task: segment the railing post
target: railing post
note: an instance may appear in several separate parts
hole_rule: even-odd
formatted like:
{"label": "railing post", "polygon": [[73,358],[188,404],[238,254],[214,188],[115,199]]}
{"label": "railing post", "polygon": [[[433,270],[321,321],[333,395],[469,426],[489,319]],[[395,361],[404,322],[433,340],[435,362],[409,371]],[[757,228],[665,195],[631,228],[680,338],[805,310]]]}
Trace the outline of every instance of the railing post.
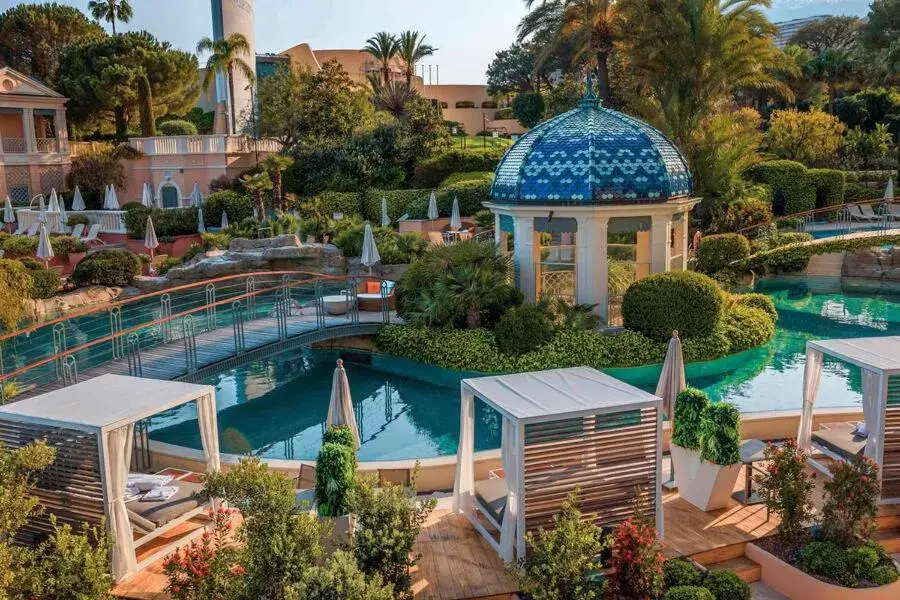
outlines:
{"label": "railing post", "polygon": [[206,296],[206,307],[207,329],[211,331],[217,328],[216,297],[216,289],[214,283],[210,283],[205,286]]}
{"label": "railing post", "polygon": [[64,386],[72,385],[78,382],[78,378],[77,361],[74,355],[68,354],[63,361],[63,378],[62,378]]}
{"label": "railing post", "polygon": [[292,316],[291,292],[290,279],[290,275],[284,274],[286,275],[282,275],[282,284],[285,296],[286,305],[286,316],[288,317]]}
{"label": "railing post", "polygon": [[241,353],[245,350],[244,327],[243,305],[238,299],[232,303],[233,319],[234,348],[236,353]]}
{"label": "railing post", "polygon": [[382,280],[380,288],[381,292],[382,322],[386,324],[390,323],[390,305],[388,285],[386,281]]}
{"label": "railing post", "polygon": [[140,347],[140,339],[137,333],[130,333],[127,338],[127,349],[128,347],[127,358],[129,375],[135,377],[143,377],[142,366],[142,361]]}
{"label": "railing post", "polygon": [[109,310],[110,329],[112,350],[112,355],[113,359],[123,358],[124,354],[124,341],[120,334],[122,329],[121,312],[121,308],[117,306]]}
{"label": "railing post", "polygon": [[317,329],[323,328],[325,324],[325,314],[323,296],[323,287],[321,281],[316,280],[314,288],[315,298],[314,302],[316,309],[316,319]]}
{"label": "railing post", "polygon": [[347,278],[347,287],[345,290],[345,296],[347,308],[351,322],[355,323],[359,323],[359,316],[357,292],[357,280],[353,278]]}
{"label": "railing post", "polygon": [[287,313],[286,290],[282,289],[276,291],[274,311],[275,314],[279,340],[287,338]]}
{"label": "railing post", "polygon": [[170,318],[171,316],[171,299],[170,294],[165,293],[160,296],[160,332],[163,342],[167,343],[172,340],[172,326]]}
{"label": "railing post", "polygon": [[182,324],[182,328],[185,352],[185,356],[186,368],[189,373],[195,372],[198,367],[198,363],[194,322],[192,315],[186,315],[183,319]]}
{"label": "railing post", "polygon": [[67,349],[67,345],[65,323],[60,322],[55,324],[52,329],[53,343],[53,352],[57,357],[56,361],[57,379],[61,381],[63,373],[63,365],[64,359],[62,355]]}
{"label": "railing post", "polygon": [[255,279],[252,275],[247,277],[246,282],[247,305],[248,319],[252,321],[255,317]]}

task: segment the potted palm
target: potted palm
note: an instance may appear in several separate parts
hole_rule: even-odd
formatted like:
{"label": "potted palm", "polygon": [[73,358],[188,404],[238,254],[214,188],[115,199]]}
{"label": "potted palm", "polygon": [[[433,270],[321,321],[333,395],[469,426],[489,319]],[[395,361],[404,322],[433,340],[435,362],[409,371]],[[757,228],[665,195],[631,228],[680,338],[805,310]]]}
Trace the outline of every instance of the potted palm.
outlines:
{"label": "potted palm", "polygon": [[671,449],[675,480],[681,497],[704,511],[716,510],[726,507],[740,473],[741,466],[739,450],[740,442],[740,414],[733,405],[726,403],[711,404],[706,394],[699,390],[690,388],[681,392],[676,400]]}

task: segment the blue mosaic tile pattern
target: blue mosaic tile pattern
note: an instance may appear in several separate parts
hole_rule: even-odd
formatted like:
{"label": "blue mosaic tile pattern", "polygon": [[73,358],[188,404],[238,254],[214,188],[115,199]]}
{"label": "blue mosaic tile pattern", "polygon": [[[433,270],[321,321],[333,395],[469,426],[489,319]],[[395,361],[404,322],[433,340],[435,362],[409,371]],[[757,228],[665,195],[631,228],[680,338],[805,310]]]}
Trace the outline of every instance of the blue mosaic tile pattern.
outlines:
{"label": "blue mosaic tile pattern", "polygon": [[494,202],[517,204],[591,204],[641,202],[663,202],[671,198],[690,195],[693,183],[686,161],[674,144],[657,130],[643,122],[618,112],[603,108],[592,98],[585,98],[577,108],[542,123],[520,138],[507,153],[497,167],[491,193]]}

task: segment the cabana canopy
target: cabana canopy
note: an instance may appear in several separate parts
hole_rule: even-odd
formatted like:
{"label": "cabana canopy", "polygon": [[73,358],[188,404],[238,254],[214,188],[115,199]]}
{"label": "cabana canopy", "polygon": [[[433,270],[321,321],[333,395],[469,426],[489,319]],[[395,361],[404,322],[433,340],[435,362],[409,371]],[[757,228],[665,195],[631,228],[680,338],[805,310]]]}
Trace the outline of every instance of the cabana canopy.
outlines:
{"label": "cabana canopy", "polygon": [[[134,424],[156,414],[195,400],[208,472],[220,468],[214,390],[211,386],[106,374],[80,383],[0,407],[0,438],[7,447],[17,448],[36,440],[44,439],[58,450],[55,462],[42,473],[35,491],[43,506],[63,523],[98,523],[105,514],[114,542],[112,557],[113,576],[118,580],[138,570],[131,524],[124,498],[131,458]],[[48,530],[44,524],[32,523],[30,533],[37,536]],[[146,538],[155,538],[178,523],[174,521]],[[158,552],[141,564],[156,558]]]}
{"label": "cabana canopy", "polygon": [[[578,506],[584,516],[599,525],[612,525],[634,515],[635,495],[642,496],[647,516],[654,518],[661,537],[663,528],[660,483],[661,445],[661,399],[587,366],[462,380],[461,385],[461,427],[453,502],[507,561],[525,554],[525,532],[549,526],[566,496],[578,488]],[[475,482],[474,455],[474,401],[477,396],[503,416],[502,439],[503,478]],[[476,511],[501,533],[498,542],[479,519]]]}
{"label": "cabana canopy", "polygon": [[[814,436],[812,429],[813,408],[818,391],[822,372],[824,354],[828,355],[860,367],[862,371],[862,403],[867,432],[863,454],[878,463],[882,487],[882,504],[900,504],[900,336],[863,338],[808,341],[804,376],[803,407],[798,436],[799,445],[807,451],[811,450]],[[829,473],[827,468],[815,461],[810,461],[820,470]]]}

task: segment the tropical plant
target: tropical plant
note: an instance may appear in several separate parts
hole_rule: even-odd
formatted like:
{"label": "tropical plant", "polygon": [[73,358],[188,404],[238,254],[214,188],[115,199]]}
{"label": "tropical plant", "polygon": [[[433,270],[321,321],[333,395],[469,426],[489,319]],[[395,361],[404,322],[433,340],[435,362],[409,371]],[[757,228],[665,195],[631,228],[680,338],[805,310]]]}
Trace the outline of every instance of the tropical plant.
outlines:
{"label": "tropical plant", "polygon": [[287,212],[287,203],[285,199],[282,183],[282,173],[294,162],[292,158],[286,155],[273,153],[268,156],[261,162],[261,166],[269,173],[272,182],[273,196],[273,204],[282,212]]}
{"label": "tropical plant", "polygon": [[701,459],[716,464],[725,466],[740,463],[740,413],[735,406],[727,402],[710,403],[705,407],[701,416],[699,436],[699,450]]}
{"label": "tropical plant", "polygon": [[417,62],[426,57],[432,56],[437,49],[430,45],[424,43],[425,35],[419,36],[419,32],[407,30],[400,33],[397,39],[398,43],[397,54],[404,63],[404,69],[406,80],[406,84],[408,88],[412,88],[412,79],[415,74],[415,67]]}
{"label": "tropical plant", "polygon": [[811,522],[813,511],[811,496],[814,485],[811,479],[814,475],[806,473],[806,454],[799,446],[796,440],[791,439],[778,446],[769,444],[763,452],[768,464],[763,472],[754,477],[767,508],[778,515],[780,519],[778,530],[783,539],[789,543],[796,543],[802,539],[807,525]]}
{"label": "tropical plant", "polygon": [[249,42],[243,34],[233,33],[222,39],[212,39],[208,37],[201,38],[197,45],[197,53],[211,53],[207,59],[204,77],[201,85],[203,89],[209,89],[218,73],[223,73],[227,79],[230,133],[237,133],[237,109],[234,105],[234,79],[235,71],[240,72],[252,86],[255,82],[255,70],[247,61],[253,61],[256,57],[250,56],[251,50]]}
{"label": "tropical plant", "polygon": [[88,8],[94,18],[98,20],[104,20],[110,23],[113,35],[116,35],[116,21],[120,21],[127,24],[133,16],[133,10],[128,0],[90,0],[88,3]]}
{"label": "tropical plant", "polygon": [[376,110],[387,112],[397,119],[402,119],[406,117],[408,113],[408,106],[418,95],[415,89],[408,84],[401,81],[391,81],[386,84],[382,83],[378,77],[370,73],[370,81],[373,91],[373,101]]}
{"label": "tropical plant", "polygon": [[618,526],[613,533],[612,589],[619,597],[634,598],[658,598],[663,590],[663,566],[664,560],[654,526],[643,517],[630,518]]}
{"label": "tropical plant", "polygon": [[672,432],[672,443],[686,449],[700,450],[702,420],[704,413],[710,402],[706,393],[699,389],[688,387],[680,392],[676,399],[675,406],[675,413]]}
{"label": "tropical plant", "polygon": [[271,190],[273,186],[272,180],[267,172],[244,175],[241,179],[246,190],[252,195],[255,205],[255,210],[257,218],[261,219],[265,218],[264,194],[267,190]]}
{"label": "tropical plant", "polygon": [[834,116],[815,109],[807,112],[792,110],[774,111],[770,117],[769,126],[765,138],[768,149],[783,159],[798,161],[808,166],[821,166],[833,162],[843,142],[844,125]]}
{"label": "tropical plant", "polygon": [[862,29],[865,23],[864,19],[854,16],[846,15],[844,16],[827,16],[810,22],[802,27],[790,38],[789,43],[806,48],[817,54],[830,49],[853,49],[857,44]]}
{"label": "tropical plant", "polygon": [[391,64],[400,51],[400,43],[396,36],[388,32],[381,31],[367,40],[362,50],[374,58],[380,66],[380,70],[382,74],[383,81],[385,85],[390,84],[391,74]]}
{"label": "tropical plant", "polygon": [[837,92],[851,82],[858,68],[853,55],[848,49],[827,49],[819,54],[804,66],[803,70],[806,76],[825,85],[828,93],[828,112],[834,115],[834,105]]}
{"label": "tropical plant", "polygon": [[846,147],[848,152],[864,171],[867,171],[872,161],[887,156],[891,148],[892,135],[888,132],[886,123],[877,123],[872,131],[867,132],[858,127],[848,130],[846,138]]}

